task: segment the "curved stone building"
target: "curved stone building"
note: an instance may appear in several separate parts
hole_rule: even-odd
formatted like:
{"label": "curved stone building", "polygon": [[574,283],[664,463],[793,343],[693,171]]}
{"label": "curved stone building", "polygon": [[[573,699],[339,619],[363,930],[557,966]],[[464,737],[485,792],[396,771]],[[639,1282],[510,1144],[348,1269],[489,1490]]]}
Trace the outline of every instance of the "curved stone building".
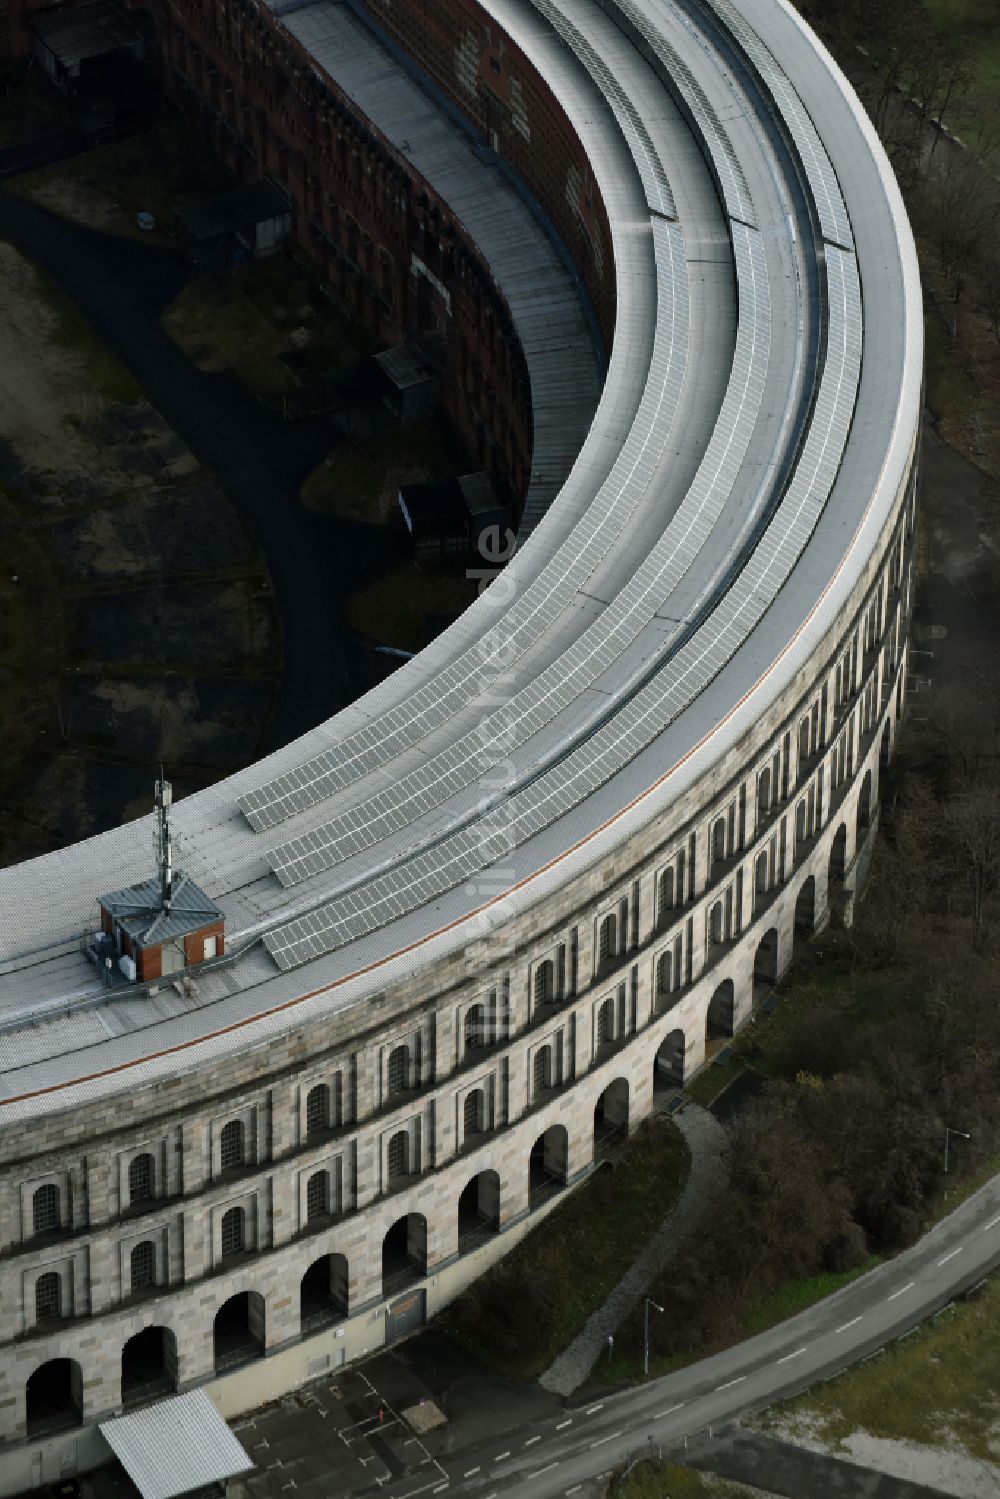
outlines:
{"label": "curved stone building", "polygon": [[[298,203],[298,233],[365,315],[405,332],[429,317],[450,347],[449,406],[526,500],[515,556],[452,629],[361,701],[278,754],[173,808],[173,868],[155,883],[150,820],[0,873],[0,1425],[2,1493],[97,1460],[96,1423],[134,1401],[205,1383],[230,1414],[374,1349],[428,1317],[508,1248],[591,1167],[607,1133],[630,1129],[737,1027],[792,960],[796,939],[848,910],[870,849],[903,698],[922,368],[921,301],[914,247],[894,179],[867,119],[835,65],[785,0],[435,0],[428,4],[159,0],[158,26],[169,86],[220,142],[286,181]],[[483,581],[508,555],[499,537]]]}

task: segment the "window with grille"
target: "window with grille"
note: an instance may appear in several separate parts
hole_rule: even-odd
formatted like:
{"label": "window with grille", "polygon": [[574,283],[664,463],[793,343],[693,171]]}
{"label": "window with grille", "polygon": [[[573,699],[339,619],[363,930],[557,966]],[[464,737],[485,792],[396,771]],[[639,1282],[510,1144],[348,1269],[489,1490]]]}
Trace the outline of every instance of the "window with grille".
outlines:
{"label": "window with grille", "polygon": [[387,1067],[388,1090],[390,1094],[406,1090],[409,1085],[409,1054],[406,1046],[398,1046],[389,1055]]}
{"label": "window with grille", "polygon": [[306,1191],[306,1216],[309,1221],[328,1215],[330,1210],[329,1181],[327,1172],[321,1171],[313,1174],[308,1180]]}
{"label": "window with grille", "polygon": [[329,1089],[326,1085],[320,1084],[315,1086],[308,1092],[306,1100],[306,1117],[307,1133],[312,1134],[328,1129],[330,1123]]}
{"label": "window with grille", "polygon": [[390,1177],[403,1176],[409,1174],[409,1144],[408,1137],[405,1131],[400,1131],[391,1137],[388,1148],[388,1169]]}
{"label": "window with grille", "polygon": [[554,993],[554,966],[551,960],[546,960],[537,966],[535,974],[535,1004],[546,1004],[552,1001]]}
{"label": "window with grille", "polygon": [[669,950],[660,954],[657,963],[657,993],[662,994],[669,994],[672,989],[672,954]]}
{"label": "window with grille", "polygon": [[465,1024],[465,1042],[466,1050],[474,1049],[483,1045],[485,1040],[484,1010],[482,1005],[475,1005],[467,1012]]}
{"label": "window with grille", "polygon": [[132,1249],[130,1259],[131,1288],[133,1292],[154,1286],[156,1281],[155,1248],[151,1241],[142,1241]]}
{"label": "window with grille", "polygon": [[719,945],[723,940],[723,910],[721,902],[716,902],[711,909],[709,919],[709,940],[712,945]]}
{"label": "window with grille", "polygon": [[658,885],[658,912],[661,920],[674,908],[674,871],[672,867],[661,872]]}
{"label": "window with grille", "polygon": [[597,1033],[597,1045],[601,1046],[611,1041],[613,1028],[613,1007],[611,999],[601,1004],[598,1012]]}
{"label": "window with grille", "polygon": [[536,1094],[551,1086],[551,1052],[549,1047],[544,1047],[535,1053],[533,1065],[534,1090]]}
{"label": "window with grille", "polygon": [[226,1211],[222,1218],[221,1231],[221,1249],[223,1257],[237,1254],[245,1249],[245,1215],[243,1209],[236,1207]]}
{"label": "window with grille", "polygon": [[38,1188],[33,1194],[32,1205],[33,1233],[37,1235],[59,1229],[59,1189],[53,1184],[47,1184]]}
{"label": "window with grille", "polygon": [[35,1300],[36,1322],[62,1317],[61,1276],[54,1272],[46,1272],[38,1277],[35,1287]]}
{"label": "window with grille", "polygon": [[714,825],[712,833],[712,860],[713,864],[724,860],[726,853],[726,825],[724,819],[719,818]]}
{"label": "window with grille", "polygon": [[463,1107],[464,1121],[464,1134],[466,1138],[482,1132],[484,1125],[483,1095],[481,1090],[475,1090],[466,1096]]}
{"label": "window with grille", "polygon": [[598,954],[600,963],[605,963],[614,955],[616,947],[616,931],[617,923],[614,915],[608,915],[602,921],[599,930],[599,947]]}
{"label": "window with grille", "polygon": [[244,1163],[245,1156],[244,1147],[244,1126],[242,1121],[236,1120],[226,1124],[222,1130],[220,1146],[220,1157],[221,1167],[223,1171],[240,1166]]}
{"label": "window with grille", "polygon": [[129,1203],[134,1204],[149,1200],[154,1196],[153,1158],[151,1154],[144,1153],[133,1158],[129,1166]]}

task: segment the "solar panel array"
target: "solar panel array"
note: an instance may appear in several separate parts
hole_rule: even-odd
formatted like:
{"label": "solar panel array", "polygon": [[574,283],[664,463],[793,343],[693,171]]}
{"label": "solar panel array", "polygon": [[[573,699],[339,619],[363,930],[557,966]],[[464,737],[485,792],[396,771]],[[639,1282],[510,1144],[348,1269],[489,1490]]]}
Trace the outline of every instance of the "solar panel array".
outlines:
{"label": "solar panel array", "polygon": [[676,208],[665,170],[646,128],[625,90],[594,48],[552,0],[532,0],[535,9],[544,16],[585,66],[612,109],[626,139],[642,181],[648,205],[655,212],[670,218],[676,218]]}
{"label": "solar panel array", "polygon": [[771,522],[740,575],[711,616],[641,691],[584,743],[499,806],[389,871],[329,900],[266,934],[264,942],[279,968],[288,970],[348,943],[409,912],[482,871],[558,819],[601,787],[647,747],[703,691],[749,636],[790,575],[820,517],[841,463],[857,397],[862,354],[862,312],[858,268],[852,255],[831,245],[826,254],[826,354],[808,429],[794,471]]}
{"label": "solar panel array", "polygon": [[824,239],[846,248],[853,248],[854,240],[849,217],[836,174],[814,124],[799,95],[770,51],[730,0],[709,0],[710,4],[751,62],[770,93],[786,124],[796,152],[804,168],[816,208]]}
{"label": "solar panel array", "polygon": [[668,41],[630,0],[597,0],[618,25],[625,19],[632,36],[672,96],[678,98],[689,115],[709,154],[728,216],[755,227],[757,223],[752,198],[743,170],[728,134],[698,80]]}
{"label": "solar panel array", "polygon": [[[647,420],[634,422],[604,484],[559,550],[491,629],[494,653],[506,672],[562,618],[564,610],[615,545],[646,492],[674,418],[683,385],[688,353],[688,281],[682,232],[675,222],[657,217],[651,224],[657,275],[657,329],[644,395]],[[379,767],[449,720],[482,691],[485,658],[477,641],[401,703],[383,713],[337,745],[239,798],[239,805],[255,831],[267,830]]]}
{"label": "solar panel array", "polygon": [[[587,630],[564,652],[472,733],[462,736],[387,790],[369,797],[327,823],[284,844],[267,856],[282,885],[291,886],[368,848],[428,812],[498,764],[582,695],[621,655],[664,604],[698,556],[731,493],[752,436],[765,385],[770,341],[770,297],[765,250],[758,232],[735,223],[733,233],[739,293],[739,314],[736,346],[726,394],[710,440],[687,494],[655,545],[624,588]],[[662,451],[668,432],[658,420],[660,394],[649,385],[638,418]],[[607,706],[613,706],[635,688],[625,680],[615,693],[608,689]],[[660,648],[664,655],[682,628],[679,623]]]}

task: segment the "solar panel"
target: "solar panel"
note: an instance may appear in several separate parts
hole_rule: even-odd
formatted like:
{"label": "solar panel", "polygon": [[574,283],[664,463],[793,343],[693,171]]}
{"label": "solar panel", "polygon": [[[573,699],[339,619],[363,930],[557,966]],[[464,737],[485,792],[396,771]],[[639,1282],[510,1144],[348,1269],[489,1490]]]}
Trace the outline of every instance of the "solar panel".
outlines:
{"label": "solar panel", "polygon": [[[616,598],[572,645],[473,732],[457,739],[387,791],[373,795],[322,826],[277,848],[267,857],[282,884],[290,887],[368,848],[423,815],[491,769],[582,695],[615,661],[662,608],[700,552],[729,496],[750,442],[765,385],[770,342],[770,297],[765,253],[759,233],[742,225],[733,225],[739,293],[739,313],[736,346],[726,394],[708,446],[685,497],[656,544]],[[648,386],[640,414],[661,457],[669,433],[656,422],[658,393]],[[679,623],[665,638],[660,652],[665,656],[684,627]],[[617,694],[608,692],[608,708],[635,688],[624,680]]]}
{"label": "solar panel", "polygon": [[741,574],[709,618],[655,677],[581,747],[506,800],[502,808],[451,834],[397,866],[269,932],[263,940],[277,965],[284,971],[346,944],[440,895],[504,857],[608,781],[645,748],[694,700],[749,636],[789,576],[821,514],[840,465],[855,406],[861,369],[862,323],[860,280],[853,256],[830,245],[826,258],[826,341],[824,362],[808,429],[793,473],[771,522]]}

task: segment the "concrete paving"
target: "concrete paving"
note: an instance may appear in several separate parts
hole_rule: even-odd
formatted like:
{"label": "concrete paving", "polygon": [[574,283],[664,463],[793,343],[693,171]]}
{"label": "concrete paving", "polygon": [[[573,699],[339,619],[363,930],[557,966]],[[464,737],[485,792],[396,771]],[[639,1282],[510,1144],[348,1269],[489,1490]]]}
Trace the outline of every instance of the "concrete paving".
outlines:
{"label": "concrete paving", "polygon": [[940,1490],[883,1474],[843,1459],[827,1456],[754,1432],[732,1429],[709,1437],[703,1436],[670,1454],[677,1462],[790,1499],[801,1499],[808,1495],[822,1495],[826,1499],[947,1499]]}
{"label": "concrete paving", "polygon": [[709,1111],[691,1103],[673,1117],[690,1151],[690,1170],[683,1192],[660,1227],[603,1304],[587,1321],[582,1331],[544,1373],[539,1382],[548,1391],[566,1397],[580,1387],[629,1312],[663,1268],[671,1261],[688,1235],[705,1218],[728,1182],[728,1138],[722,1125]]}

